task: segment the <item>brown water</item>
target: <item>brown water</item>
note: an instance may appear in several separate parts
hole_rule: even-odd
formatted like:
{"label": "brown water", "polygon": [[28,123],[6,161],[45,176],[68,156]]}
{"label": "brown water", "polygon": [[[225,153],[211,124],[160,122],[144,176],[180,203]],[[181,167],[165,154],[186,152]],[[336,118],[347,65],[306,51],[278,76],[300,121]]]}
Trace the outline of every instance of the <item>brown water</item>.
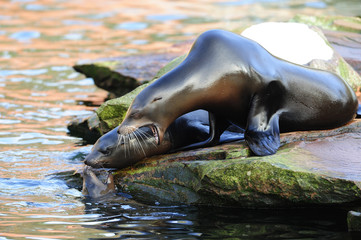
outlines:
{"label": "brown water", "polygon": [[71,184],[58,174],[80,167],[85,154],[89,152],[91,146],[80,146],[80,139],[68,135],[66,125],[74,116],[89,115],[104,99],[107,93],[93,86],[93,82],[72,70],[72,65],[80,59],[92,59],[145,52],[164,51],[174,43],[194,39],[199,33],[212,28],[232,30],[241,29],[251,24],[266,21],[288,20],[298,13],[312,15],[361,15],[361,0],[347,1],[313,1],[261,0],[223,1],[219,0],[181,1],[155,0],[151,1],[93,0],[0,0],[0,239],[93,239],[97,238],[190,239],[220,239],[228,237],[247,239],[337,238],[342,236],[351,237],[346,233],[344,212],[334,210],[327,213],[316,211],[254,211],[188,207],[184,206],[167,207],[158,205],[146,206],[132,202],[127,195],[97,203],[83,197],[77,184]]}

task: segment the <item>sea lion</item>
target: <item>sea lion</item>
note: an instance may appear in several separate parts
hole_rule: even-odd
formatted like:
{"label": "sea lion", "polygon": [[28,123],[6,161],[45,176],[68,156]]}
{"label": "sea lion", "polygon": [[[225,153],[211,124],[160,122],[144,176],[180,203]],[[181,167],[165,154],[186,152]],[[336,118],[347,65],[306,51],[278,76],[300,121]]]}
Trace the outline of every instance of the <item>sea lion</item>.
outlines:
{"label": "sea lion", "polygon": [[[121,139],[118,145],[119,137],[117,132],[118,128],[115,128],[98,139],[91,151],[84,160],[85,164],[95,168],[123,168],[132,165],[146,157],[171,152],[177,151],[191,144],[206,140],[209,134],[209,130],[208,113],[203,110],[198,110],[184,115],[176,119],[165,132],[163,140],[161,144],[157,145],[151,128],[147,127],[141,127],[125,138]],[[228,142],[243,139],[243,134],[244,130],[232,125],[228,130],[224,132],[220,138],[220,142]]]}
{"label": "sea lion", "polygon": [[[116,192],[115,187],[115,185],[112,173],[106,172],[102,172],[106,174],[105,179],[105,183],[104,183],[99,179],[94,171],[91,167],[87,166],[85,166],[82,173],[83,177],[83,195],[88,196],[92,198],[98,198],[106,195],[113,194]],[[101,173],[98,174],[101,175]]]}
{"label": "sea lion", "polygon": [[335,74],[294,64],[276,57],[272,55],[256,42],[233,33],[221,30],[209,30],[198,37],[184,61],[174,69],[155,81],[139,93],[129,108],[125,118],[119,127],[118,133],[124,138],[141,127],[151,128],[156,144],[161,145],[164,139],[166,130],[173,121],[183,114],[199,109],[203,109],[209,112],[210,126],[210,133],[207,140],[189,146],[189,148],[214,145],[218,143],[219,137],[229,124],[233,123],[245,129],[245,140],[255,155],[267,155],[274,154],[280,146],[280,132],[285,132],[303,130],[316,130],[336,128],[349,122],[355,115],[358,104],[355,94],[351,88],[345,81]]}

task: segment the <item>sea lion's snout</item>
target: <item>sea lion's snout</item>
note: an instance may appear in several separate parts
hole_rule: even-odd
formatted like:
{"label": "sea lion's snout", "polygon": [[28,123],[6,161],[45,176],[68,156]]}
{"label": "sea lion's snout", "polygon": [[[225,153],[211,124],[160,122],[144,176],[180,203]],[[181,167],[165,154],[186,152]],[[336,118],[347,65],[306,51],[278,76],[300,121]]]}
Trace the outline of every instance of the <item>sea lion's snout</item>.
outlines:
{"label": "sea lion's snout", "polygon": [[95,157],[92,151],[91,153],[89,153],[83,161],[85,165],[91,166],[92,167],[96,167],[96,161],[97,163],[96,158],[97,160],[96,155]]}

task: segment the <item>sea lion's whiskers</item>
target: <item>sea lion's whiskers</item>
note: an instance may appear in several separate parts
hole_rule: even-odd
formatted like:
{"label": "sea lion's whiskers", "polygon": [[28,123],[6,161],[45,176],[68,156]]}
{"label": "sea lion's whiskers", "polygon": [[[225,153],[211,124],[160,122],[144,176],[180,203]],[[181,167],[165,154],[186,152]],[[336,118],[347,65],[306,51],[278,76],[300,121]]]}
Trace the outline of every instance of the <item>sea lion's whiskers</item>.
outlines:
{"label": "sea lion's whiskers", "polygon": [[123,143],[124,141],[124,146],[123,144],[124,148],[124,156],[125,160],[127,156],[126,152],[127,150],[126,138],[123,134],[122,139]]}
{"label": "sea lion's whiskers", "polygon": [[[151,137],[155,137],[153,135],[148,133],[143,130],[139,129],[139,133],[143,136],[145,137],[141,139],[145,139]],[[154,146],[156,146],[158,145],[154,142],[152,142],[150,143]]]}
{"label": "sea lion's whiskers", "polygon": [[140,152],[139,151],[137,148],[135,143],[133,142],[137,140],[136,139],[134,135],[134,132],[132,132],[131,134],[130,132],[130,136],[132,139],[130,149],[132,149],[134,153]]}
{"label": "sea lion's whiskers", "polygon": [[122,142],[123,136],[123,135],[118,133],[117,140],[116,150],[118,150],[118,149]]}
{"label": "sea lion's whiskers", "polygon": [[98,166],[100,166],[100,168],[105,170],[104,164],[102,163]]}
{"label": "sea lion's whiskers", "polygon": [[128,154],[130,158],[131,154],[131,147],[130,149],[131,145],[130,147],[131,143],[130,135],[129,132],[126,136],[126,138],[125,138],[127,141],[126,146],[127,144],[126,152],[127,150],[129,154]]}
{"label": "sea lion's whiskers", "polygon": [[[152,136],[144,131],[145,130],[139,129],[139,137],[141,141],[140,144],[145,145],[146,143],[147,138],[150,136]],[[153,142],[150,143],[154,144]]]}
{"label": "sea lion's whiskers", "polygon": [[[138,152],[135,145],[134,140],[131,138],[135,138],[133,137],[134,135],[134,133],[130,133],[129,136],[130,143],[129,146],[130,144],[129,149],[130,151],[134,151],[132,152],[134,153]],[[130,154],[131,156],[131,153]]]}
{"label": "sea lion's whiskers", "polygon": [[134,136],[136,140],[136,142],[138,145],[139,146],[138,149],[141,149],[145,157],[146,157],[146,154],[142,145],[140,141],[139,140],[139,139],[135,133],[133,133]]}

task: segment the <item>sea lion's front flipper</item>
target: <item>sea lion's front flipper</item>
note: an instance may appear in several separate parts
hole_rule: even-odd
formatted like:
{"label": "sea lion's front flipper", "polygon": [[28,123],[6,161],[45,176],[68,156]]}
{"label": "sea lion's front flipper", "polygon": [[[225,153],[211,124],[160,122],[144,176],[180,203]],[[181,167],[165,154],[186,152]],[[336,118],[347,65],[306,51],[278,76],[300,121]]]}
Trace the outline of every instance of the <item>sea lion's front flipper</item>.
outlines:
{"label": "sea lion's front flipper", "polygon": [[271,81],[263,91],[255,95],[252,100],[245,133],[245,140],[254,154],[261,156],[275,154],[280,145],[279,117],[283,100],[282,98],[284,89],[282,85],[279,81]]}
{"label": "sea lion's front flipper", "polygon": [[279,125],[279,119],[278,114],[274,114],[266,126],[265,122],[257,126],[259,127],[253,126],[249,126],[245,133],[245,139],[248,145],[254,154],[261,156],[275,154],[278,149],[280,145]]}

